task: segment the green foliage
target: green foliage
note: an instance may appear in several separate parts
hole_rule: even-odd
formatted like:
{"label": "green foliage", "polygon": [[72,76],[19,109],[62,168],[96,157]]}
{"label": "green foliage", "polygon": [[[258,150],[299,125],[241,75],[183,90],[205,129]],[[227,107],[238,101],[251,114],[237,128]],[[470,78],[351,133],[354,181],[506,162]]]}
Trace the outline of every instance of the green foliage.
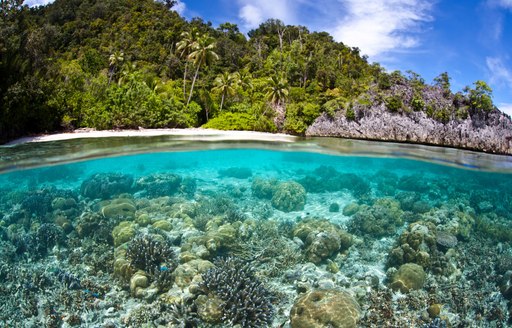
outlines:
{"label": "green foliage", "polygon": [[492,101],[492,89],[483,81],[479,80],[474,83],[475,88],[471,89],[470,87],[466,87],[464,91],[466,92],[469,99],[470,107],[473,109],[478,111],[489,112],[495,108]]}
{"label": "green foliage", "polygon": [[255,117],[254,115],[247,113],[237,113],[223,112],[217,117],[212,119],[201,127],[206,128],[224,130],[237,130],[260,131],[264,131],[275,132],[275,126],[268,118],[264,117]]}
{"label": "green foliage", "polygon": [[[430,117],[445,122],[453,116],[460,118],[477,113],[487,113],[493,109],[492,92],[485,82],[477,81],[473,89],[467,87],[464,93],[451,94],[449,74],[443,73],[433,81],[441,89],[446,99],[453,99],[453,108],[442,110],[430,108],[422,100],[428,87],[419,75],[410,71],[404,76],[399,70],[388,74],[379,64],[369,64],[358,48],[352,48],[336,41],[326,32],[310,32],[305,27],[288,25],[272,18],[250,32],[247,40],[235,24],[227,22],[215,28],[198,17],[188,21],[171,9],[176,1],[128,0],[55,1],[45,7],[29,8],[22,5],[22,1],[10,0],[2,2],[0,21],[0,142],[23,134],[86,127],[101,129],[121,128],[184,127],[199,126],[206,123],[222,128],[276,131],[275,120],[284,131],[302,135],[323,111],[332,117],[340,110],[350,120],[356,119],[356,114],[350,103],[369,110],[373,105],[384,102],[390,111],[425,110]],[[412,88],[414,96],[410,104],[401,95]]]}
{"label": "green foliage", "polygon": [[391,112],[397,112],[401,111],[403,107],[403,103],[401,98],[399,96],[395,95],[394,96],[390,96],[385,99],[386,108]]}
{"label": "green foliage", "polygon": [[346,111],[345,116],[347,120],[351,121],[355,120],[356,116],[352,106],[349,106]]}
{"label": "green foliage", "polygon": [[411,106],[414,111],[422,111],[425,107],[425,103],[422,98],[416,96],[412,99],[411,104]]}
{"label": "green foliage", "polygon": [[320,114],[321,106],[311,103],[302,102],[300,103],[293,103],[288,105],[286,109],[286,116],[284,124],[284,130],[291,133],[298,134],[304,134],[307,128]]}

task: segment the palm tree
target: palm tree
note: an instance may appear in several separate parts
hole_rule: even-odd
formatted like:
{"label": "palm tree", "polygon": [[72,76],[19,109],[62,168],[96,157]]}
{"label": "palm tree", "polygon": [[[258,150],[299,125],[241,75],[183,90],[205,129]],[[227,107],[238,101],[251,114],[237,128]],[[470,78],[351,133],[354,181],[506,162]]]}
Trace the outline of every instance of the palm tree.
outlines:
{"label": "palm tree", "polygon": [[211,91],[217,91],[221,93],[220,111],[222,111],[224,101],[227,95],[234,95],[236,86],[238,83],[238,73],[233,73],[231,74],[227,72],[224,72],[216,77],[214,81],[214,87]]}
{"label": "palm tree", "polygon": [[110,84],[113,77],[118,67],[124,60],[124,53],[120,51],[116,51],[110,55],[109,58],[109,79],[108,84]]}
{"label": "palm tree", "polygon": [[288,81],[283,77],[279,77],[275,75],[268,78],[268,83],[265,89],[266,93],[267,100],[271,102],[275,106],[281,105],[283,101],[287,98],[288,94]]}
{"label": "palm tree", "polygon": [[213,61],[218,59],[220,57],[212,50],[216,47],[215,39],[205,34],[198,39],[193,45],[193,51],[188,55],[188,59],[192,60],[196,68],[191,87],[190,93],[186,105],[188,106],[192,97],[194,87],[199,71],[202,66],[207,66]]}
{"label": "palm tree", "polygon": [[244,91],[248,89],[253,89],[252,79],[253,79],[252,75],[247,68],[233,74],[236,74],[236,79],[238,80],[238,84],[241,86]]}
{"label": "palm tree", "polygon": [[183,98],[186,99],[186,80],[188,68],[188,63],[190,59],[188,58],[189,54],[193,51],[193,48],[197,41],[199,36],[198,30],[194,27],[190,32],[186,31],[181,34],[181,40],[177,44],[177,51],[179,51],[179,57],[184,58],[185,60],[185,64],[183,80]]}

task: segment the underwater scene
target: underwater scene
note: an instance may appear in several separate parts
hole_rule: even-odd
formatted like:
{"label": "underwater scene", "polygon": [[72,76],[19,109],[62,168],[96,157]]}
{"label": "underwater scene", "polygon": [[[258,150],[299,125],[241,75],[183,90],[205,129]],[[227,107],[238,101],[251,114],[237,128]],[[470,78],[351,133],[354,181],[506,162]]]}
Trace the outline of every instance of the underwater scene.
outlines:
{"label": "underwater scene", "polygon": [[404,158],[340,155],[303,151],[239,147],[235,149],[200,149],[120,155],[38,167],[5,170],[0,176],[0,327],[239,327],[506,327],[512,325],[512,175],[505,172],[487,172]]}

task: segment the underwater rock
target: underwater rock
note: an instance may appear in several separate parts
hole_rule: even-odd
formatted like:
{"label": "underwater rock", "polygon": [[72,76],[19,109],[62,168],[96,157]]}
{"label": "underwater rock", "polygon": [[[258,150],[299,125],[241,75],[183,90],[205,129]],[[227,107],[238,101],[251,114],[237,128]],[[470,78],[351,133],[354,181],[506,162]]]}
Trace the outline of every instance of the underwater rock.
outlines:
{"label": "underwater rock", "polygon": [[423,269],[420,265],[413,263],[407,263],[402,265],[401,265],[399,269],[394,273],[391,281],[390,286],[393,290],[399,290],[405,294],[411,290],[417,290],[422,288],[424,284],[426,279],[426,275]]}
{"label": "underwater rock", "polygon": [[329,290],[316,290],[303,295],[296,301],[291,310],[290,315],[290,328],[319,328],[323,327],[344,328],[353,328],[357,327],[361,314],[361,310],[359,305],[355,299],[348,293],[340,290]]}
{"label": "underwater rock", "polygon": [[269,179],[257,178],[259,177],[255,178],[254,177],[251,187],[252,192],[253,196],[254,196],[261,199],[272,199],[275,190],[278,183],[278,179]]}
{"label": "underwater rock", "polygon": [[112,234],[113,240],[116,247],[131,240],[135,237],[136,230],[135,229],[135,225],[133,222],[127,221],[122,221],[113,229]]}
{"label": "underwater rock", "polygon": [[324,219],[308,218],[299,222],[293,231],[293,236],[298,238],[304,242],[305,248],[305,255],[307,260],[312,262],[318,264],[327,259],[334,256],[339,252],[348,249],[352,244],[352,236],[334,224]]}
{"label": "underwater rock", "polygon": [[400,205],[396,200],[389,198],[381,198],[376,200],[372,206],[365,205],[361,205],[359,210],[353,217],[349,224],[350,230],[354,233],[360,233],[372,236],[374,238],[378,238],[395,234],[397,230],[404,222],[404,212],[400,209]]}
{"label": "underwater rock", "polygon": [[147,176],[143,177],[137,180],[136,185],[138,190],[144,190],[148,197],[154,198],[164,196],[170,196],[178,192],[182,181],[182,177],[176,174],[166,173],[157,173]]}
{"label": "underwater rock", "polygon": [[505,272],[499,283],[499,287],[501,292],[503,296],[504,297],[509,300],[512,300],[512,270],[510,270]]}
{"label": "underwater rock", "polygon": [[303,186],[296,182],[292,181],[288,181],[286,182],[282,182],[278,184],[273,194],[271,201],[273,207],[279,210],[286,212],[296,211],[303,210],[306,202],[306,192]]}
{"label": "underwater rock", "polygon": [[335,213],[339,212],[340,208],[339,204],[337,203],[331,203],[329,207],[329,212],[334,213]]}
{"label": "underwater rock", "polygon": [[98,173],[83,181],[80,188],[82,196],[92,199],[108,199],[114,196],[124,193],[128,193],[132,191],[133,180],[133,176],[117,173]]}
{"label": "underwater rock", "polygon": [[107,201],[102,203],[103,205],[100,211],[104,218],[135,218],[136,206],[132,199],[124,198],[119,198],[111,201]]}
{"label": "underwater rock", "polygon": [[252,176],[252,172],[249,168],[237,167],[234,167],[223,170],[218,170],[219,177],[230,177],[240,179],[246,179],[251,177]]}

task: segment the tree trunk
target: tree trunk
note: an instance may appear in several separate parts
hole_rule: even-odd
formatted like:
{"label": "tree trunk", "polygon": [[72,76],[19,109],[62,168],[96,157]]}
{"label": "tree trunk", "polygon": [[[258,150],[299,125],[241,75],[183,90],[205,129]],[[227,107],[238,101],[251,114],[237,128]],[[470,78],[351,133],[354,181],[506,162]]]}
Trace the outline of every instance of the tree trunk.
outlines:
{"label": "tree trunk", "polygon": [[188,107],[189,104],[191,100],[193,93],[194,86],[197,78],[200,66],[199,64],[198,66],[195,73],[192,83],[190,93],[187,102],[186,106]]}
{"label": "tree trunk", "polygon": [[184,73],[183,84],[183,99],[187,98],[186,97],[186,80],[187,72],[188,62],[186,62],[185,65]]}
{"label": "tree trunk", "polygon": [[224,91],[222,94],[220,107],[220,111],[222,111],[224,101],[225,95]]}

